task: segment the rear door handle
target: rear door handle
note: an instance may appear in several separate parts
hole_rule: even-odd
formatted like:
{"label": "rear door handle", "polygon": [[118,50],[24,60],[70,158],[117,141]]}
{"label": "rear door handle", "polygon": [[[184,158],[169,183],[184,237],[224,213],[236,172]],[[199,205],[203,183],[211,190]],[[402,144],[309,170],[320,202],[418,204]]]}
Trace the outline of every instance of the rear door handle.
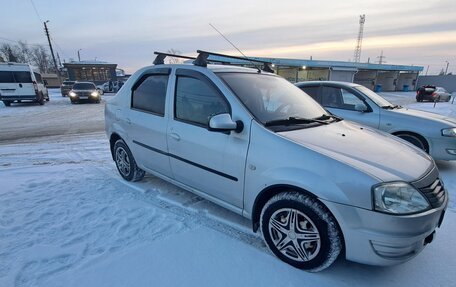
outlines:
{"label": "rear door handle", "polygon": [[130,125],[131,125],[131,120],[129,118],[125,118],[126,123]]}
{"label": "rear door handle", "polygon": [[177,141],[180,141],[180,136],[176,133],[170,133],[169,136]]}

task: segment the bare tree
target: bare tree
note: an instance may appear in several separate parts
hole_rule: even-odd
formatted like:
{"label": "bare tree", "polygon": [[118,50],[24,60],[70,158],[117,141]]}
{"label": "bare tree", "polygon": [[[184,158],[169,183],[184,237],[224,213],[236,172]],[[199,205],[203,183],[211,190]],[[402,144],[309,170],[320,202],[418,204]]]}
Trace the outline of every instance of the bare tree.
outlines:
{"label": "bare tree", "polygon": [[18,56],[15,52],[15,47],[7,43],[5,43],[1,45],[0,49],[0,53],[6,62],[17,62],[18,60]]}
{"label": "bare tree", "polygon": [[0,45],[0,62],[12,62],[27,63],[32,65],[38,68],[42,73],[55,72],[55,68],[53,67],[53,63],[46,48],[42,45],[34,45],[31,47],[24,41],[19,41],[14,45],[8,43],[4,43]]}
{"label": "bare tree", "polygon": [[49,56],[43,46],[36,46],[31,49],[31,64],[37,67],[41,72],[45,73],[49,72],[50,62]]}
{"label": "bare tree", "polygon": [[[166,59],[169,64],[179,64],[183,63],[183,62],[182,58],[172,57],[167,57]],[[168,50],[167,53],[176,55],[180,55],[181,53],[181,51],[180,51],[172,48]]]}

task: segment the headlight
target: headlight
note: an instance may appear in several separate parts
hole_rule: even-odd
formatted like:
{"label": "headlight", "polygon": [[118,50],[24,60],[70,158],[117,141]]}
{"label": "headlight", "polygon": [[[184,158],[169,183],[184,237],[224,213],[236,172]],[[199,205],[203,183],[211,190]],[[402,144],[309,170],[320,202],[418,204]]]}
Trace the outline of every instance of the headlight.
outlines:
{"label": "headlight", "polygon": [[375,187],[373,191],[375,210],[388,213],[397,214],[404,214],[417,213],[428,209],[430,205],[421,193],[409,184],[404,182],[395,182],[391,183],[386,183]]}
{"label": "headlight", "polygon": [[99,97],[97,96],[99,95],[98,92],[95,91],[91,93],[91,96],[95,97]]}
{"label": "headlight", "polygon": [[76,95],[76,93],[72,91],[70,91],[69,94],[70,97],[75,97]]}
{"label": "headlight", "polygon": [[449,128],[447,129],[443,129],[442,132],[442,136],[452,137],[456,137],[456,128]]}

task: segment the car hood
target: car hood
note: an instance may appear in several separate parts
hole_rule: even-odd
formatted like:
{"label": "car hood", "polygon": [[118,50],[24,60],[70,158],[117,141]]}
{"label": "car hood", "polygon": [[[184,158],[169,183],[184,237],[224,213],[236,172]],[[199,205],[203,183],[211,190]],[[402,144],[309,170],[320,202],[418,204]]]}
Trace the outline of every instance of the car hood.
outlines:
{"label": "car hood", "polygon": [[434,165],[433,161],[426,153],[398,138],[377,130],[345,121],[335,123],[311,128],[282,132],[278,132],[278,134],[296,143],[353,167],[382,181],[394,181],[398,180],[410,182],[419,179],[431,169]]}
{"label": "car hood", "polygon": [[404,108],[400,108],[402,109],[386,110],[389,112],[406,116],[410,116],[417,117],[422,119],[431,120],[437,121],[451,126],[455,126],[456,124],[456,118],[453,118],[446,116],[430,112],[423,111],[412,109]]}

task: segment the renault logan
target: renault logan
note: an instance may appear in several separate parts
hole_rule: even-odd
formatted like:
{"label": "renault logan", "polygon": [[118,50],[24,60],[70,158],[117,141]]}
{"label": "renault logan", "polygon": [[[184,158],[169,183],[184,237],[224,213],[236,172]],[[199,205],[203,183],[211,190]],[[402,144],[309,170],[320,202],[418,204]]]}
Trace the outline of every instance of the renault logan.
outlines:
{"label": "renault logan", "polygon": [[281,77],[260,70],[195,62],[195,65],[177,64],[169,65],[161,64],[143,68],[132,75],[115,97],[108,101],[105,109],[106,129],[113,159],[121,176],[128,181],[140,181],[147,172],[212,201],[251,220],[254,231],[260,230],[269,249],[280,259],[296,267],[311,271],[319,271],[329,266],[341,253],[349,260],[375,265],[391,265],[401,263],[417,255],[433,238],[436,228],[440,226],[448,200],[435,163],[425,152],[389,134],[343,120],[328,113],[318,103]]}

